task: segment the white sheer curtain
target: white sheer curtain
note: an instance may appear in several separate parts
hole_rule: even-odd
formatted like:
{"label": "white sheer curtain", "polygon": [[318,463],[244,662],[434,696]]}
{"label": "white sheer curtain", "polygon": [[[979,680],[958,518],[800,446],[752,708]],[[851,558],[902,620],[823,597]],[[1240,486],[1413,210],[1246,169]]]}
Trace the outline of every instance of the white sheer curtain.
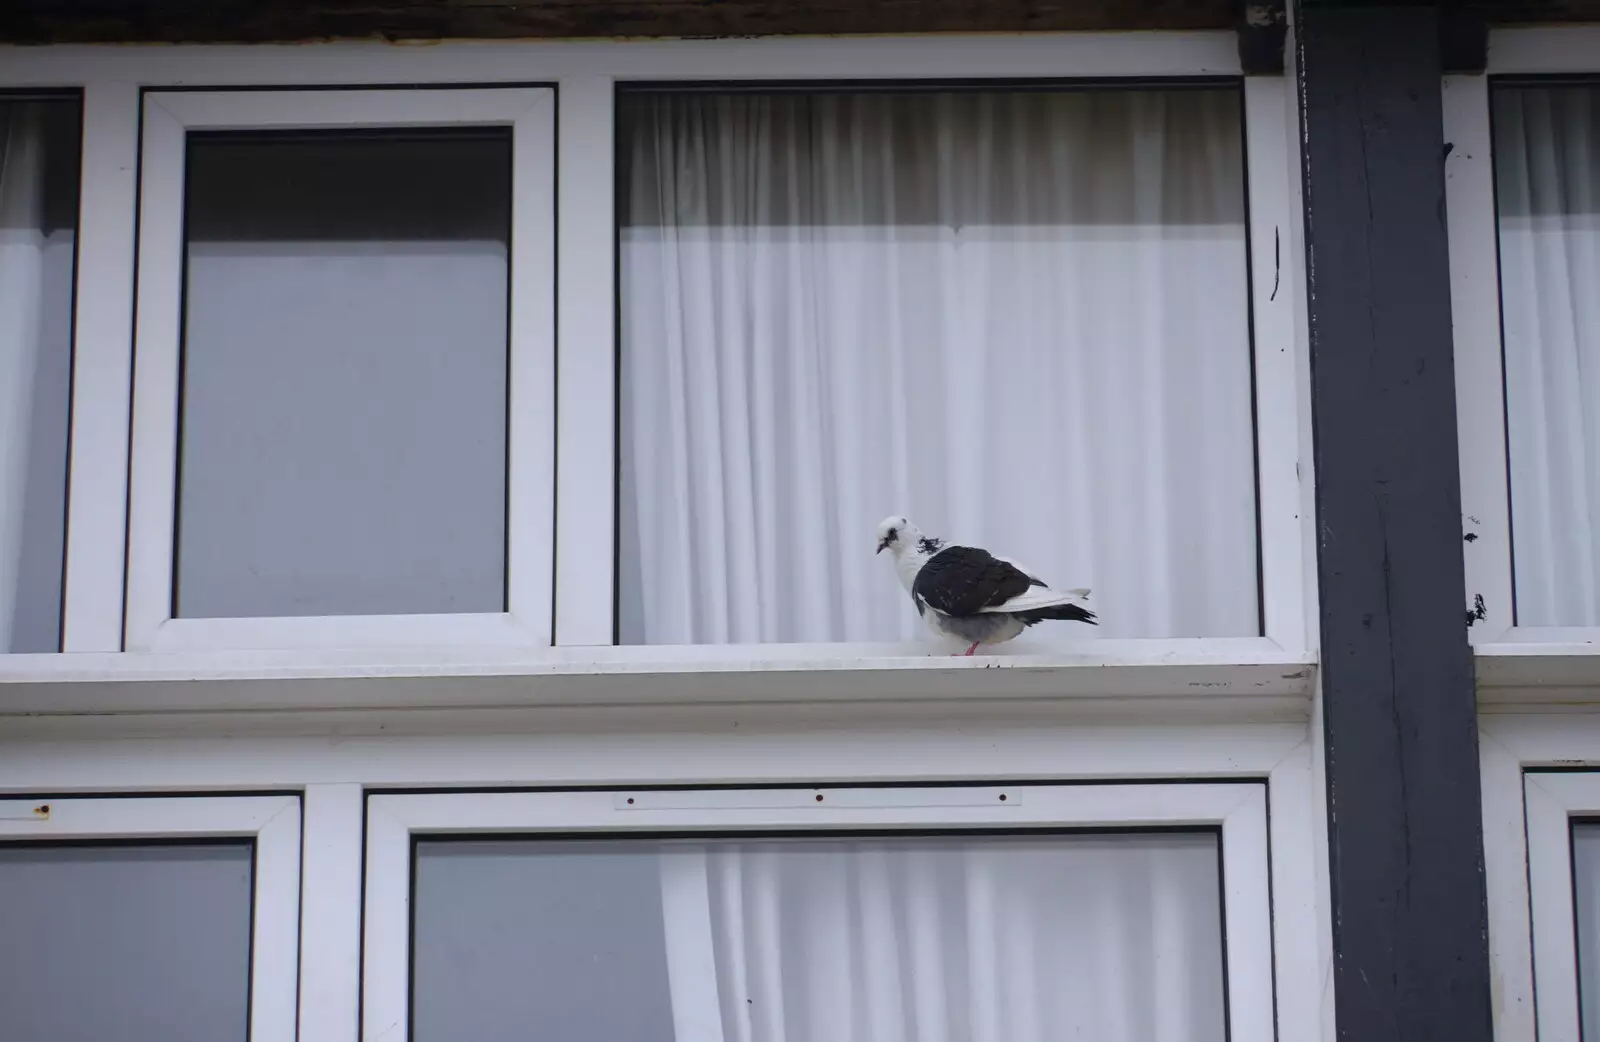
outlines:
{"label": "white sheer curtain", "polygon": [[1197,835],[1153,835],[906,845],[773,842],[686,846],[662,854],[663,907],[676,1042],[1031,1042],[1075,1038],[1109,1042],[1219,1042],[1226,1037],[1216,839]]}
{"label": "white sheer curtain", "polygon": [[1233,89],[894,94],[642,94],[623,99],[621,633],[625,643],[900,640],[926,636],[885,560],[873,560],[873,527],[885,515],[904,512],[927,531],[1022,559],[1058,587],[1092,586],[1103,627],[1040,628],[1019,642],[1091,636],[1235,636],[1260,632],[1240,99]]}
{"label": "white sheer curtain", "polygon": [[0,100],[0,652],[55,650],[57,642],[64,459],[67,364],[70,330],[72,237],[69,229],[52,234],[46,211],[47,146],[51,103]]}
{"label": "white sheer curtain", "polygon": [[1591,86],[1564,85],[1544,87],[1504,86],[1493,92],[1494,142],[1499,217],[1506,398],[1517,621],[1522,625],[1571,626],[1600,624],[1600,556],[1595,547],[1600,510],[1600,90]]}

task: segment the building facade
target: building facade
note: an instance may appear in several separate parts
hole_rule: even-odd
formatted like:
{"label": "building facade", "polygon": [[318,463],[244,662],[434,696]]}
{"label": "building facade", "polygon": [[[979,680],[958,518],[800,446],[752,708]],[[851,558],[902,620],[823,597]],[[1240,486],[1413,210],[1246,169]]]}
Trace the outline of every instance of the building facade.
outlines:
{"label": "building facade", "polygon": [[[834,1040],[1573,1040],[1600,1028],[1600,439],[1600,94],[1600,5],[1095,0],[1078,4],[456,3],[188,5],[23,1],[0,13],[0,1038],[346,1042],[400,1039]],[[970,657],[928,635],[873,536],[885,515],[1025,560],[1054,587],[1087,587],[1097,626],[1052,621]]]}

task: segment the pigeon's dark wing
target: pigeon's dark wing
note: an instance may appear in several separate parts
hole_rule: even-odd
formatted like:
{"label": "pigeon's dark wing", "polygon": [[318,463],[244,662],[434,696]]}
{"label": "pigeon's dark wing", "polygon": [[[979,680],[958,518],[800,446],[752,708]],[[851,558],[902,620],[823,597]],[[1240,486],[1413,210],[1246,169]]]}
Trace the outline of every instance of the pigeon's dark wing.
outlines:
{"label": "pigeon's dark wing", "polygon": [[996,607],[1027,591],[1031,586],[1043,584],[1008,562],[998,559],[983,549],[951,545],[930,558],[918,572],[911,591],[914,599],[947,615],[962,616],[975,614],[987,607]]}

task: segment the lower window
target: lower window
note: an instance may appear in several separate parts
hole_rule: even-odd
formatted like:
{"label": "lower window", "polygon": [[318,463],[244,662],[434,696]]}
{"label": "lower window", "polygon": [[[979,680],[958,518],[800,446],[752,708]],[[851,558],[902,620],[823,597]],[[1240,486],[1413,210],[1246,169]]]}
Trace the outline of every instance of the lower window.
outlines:
{"label": "lower window", "polygon": [[291,1042],[295,1037],[295,924],[298,919],[299,802],[295,797],[0,800],[0,1037],[38,1042],[99,1038],[138,1042]]}
{"label": "lower window", "polygon": [[1535,983],[1539,1036],[1544,1039],[1600,1038],[1600,771],[1528,771],[1524,777],[1527,823],[1529,900],[1532,916]]}
{"label": "lower window", "polygon": [[390,1025],[407,1017],[412,1039],[556,1037],[626,1040],[965,1040],[1087,1037],[1104,1040],[1267,1040],[1272,1031],[1264,788],[1244,784],[971,788],[374,795],[369,802],[365,1023]]}

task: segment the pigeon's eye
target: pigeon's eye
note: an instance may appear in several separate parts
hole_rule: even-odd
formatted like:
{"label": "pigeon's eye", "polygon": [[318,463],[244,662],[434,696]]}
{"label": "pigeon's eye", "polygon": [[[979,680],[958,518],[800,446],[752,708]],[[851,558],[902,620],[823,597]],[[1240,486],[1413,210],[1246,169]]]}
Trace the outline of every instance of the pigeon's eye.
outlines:
{"label": "pigeon's eye", "polygon": [[892,542],[898,539],[898,530],[895,528],[890,528],[887,533],[887,539]]}

